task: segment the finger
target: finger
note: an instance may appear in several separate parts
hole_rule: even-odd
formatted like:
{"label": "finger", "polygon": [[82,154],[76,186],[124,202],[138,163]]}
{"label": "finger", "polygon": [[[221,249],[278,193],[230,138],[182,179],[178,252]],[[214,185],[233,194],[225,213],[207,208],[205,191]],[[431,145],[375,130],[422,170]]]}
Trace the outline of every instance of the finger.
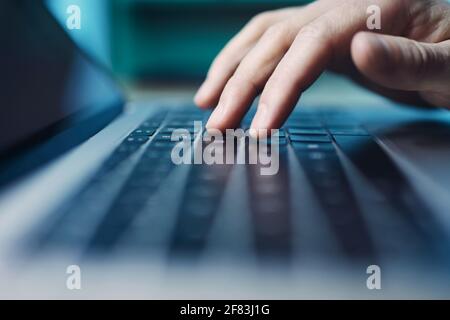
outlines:
{"label": "finger", "polygon": [[[351,66],[347,66],[346,72],[341,72],[340,74],[347,76],[356,83],[362,86],[379,95],[386,97],[391,100],[398,103],[405,104],[421,108],[427,108],[432,106],[433,104],[426,100],[421,96],[419,92],[415,92],[400,90],[393,89],[382,86],[372,81],[363,75],[359,71],[356,67],[352,61]],[[351,61],[351,54],[349,57]]]}
{"label": "finger", "polygon": [[234,74],[227,83],[220,98],[219,103],[209,119],[206,127],[222,130],[236,127],[240,120],[245,114],[253,100],[260,91],[271,74],[289,47],[295,37],[292,24],[283,22],[274,25],[268,29],[258,42],[257,44],[242,61]]}
{"label": "finger", "polygon": [[308,85],[315,80],[325,67],[329,57],[329,52],[327,43],[314,39],[309,35],[302,33],[295,41],[293,45],[286,55],[277,67],[274,73],[267,83],[260,100],[256,114],[251,124],[251,128],[256,130],[263,129],[274,129],[279,127],[291,112],[294,105]]}
{"label": "finger", "polygon": [[423,43],[401,37],[375,34],[367,32],[360,32],[353,39],[351,47],[352,57],[355,64],[361,73],[376,83],[388,88],[401,90],[412,91],[448,92],[450,87],[450,40],[435,44]]}
{"label": "finger", "polygon": [[313,20],[323,12],[330,8],[329,3],[319,1],[301,9],[288,19],[273,25],[268,29],[253,48],[241,62],[234,74],[227,83],[221,97],[218,105],[208,121],[207,127],[223,130],[227,128],[233,128],[237,126],[255,98],[259,93],[292,43],[299,29]]}
{"label": "finger", "polygon": [[281,10],[273,11],[260,14],[254,17],[225,47],[215,59],[211,66],[206,79],[199,89],[194,99],[196,104],[201,107],[206,108],[216,104],[226,83],[233,74],[242,59],[271,25],[283,19],[290,14],[295,9],[283,9]]}
{"label": "finger", "polygon": [[365,26],[365,16],[360,12],[366,12],[356,5],[342,5],[337,9],[329,12],[302,28],[288,51],[279,64],[267,83],[261,96],[257,112],[251,126],[253,132],[258,133],[259,129],[275,129],[280,127],[292,110],[302,92],[312,84],[322,72],[332,58],[336,48],[344,48],[350,43],[351,35]]}
{"label": "finger", "polygon": [[[207,107],[216,105],[223,90],[226,84],[242,60],[265,32],[272,25],[292,17],[297,17],[299,24],[303,20],[307,20],[302,23],[306,23],[336,5],[328,0],[314,2],[304,7],[296,7],[277,10],[261,14],[255,17],[229,44],[215,60],[208,73],[207,78],[197,93],[194,100],[200,107]],[[303,13],[298,18],[297,13]]]}
{"label": "finger", "polygon": [[243,60],[232,77],[228,82],[221,96],[220,101],[216,109],[211,116],[206,127],[214,128],[222,130],[228,128],[236,127],[248,109],[254,99],[260,92],[291,44],[302,25],[309,23],[315,17],[308,11],[304,11],[304,14],[283,22],[278,23],[270,27],[261,38],[256,45]]}

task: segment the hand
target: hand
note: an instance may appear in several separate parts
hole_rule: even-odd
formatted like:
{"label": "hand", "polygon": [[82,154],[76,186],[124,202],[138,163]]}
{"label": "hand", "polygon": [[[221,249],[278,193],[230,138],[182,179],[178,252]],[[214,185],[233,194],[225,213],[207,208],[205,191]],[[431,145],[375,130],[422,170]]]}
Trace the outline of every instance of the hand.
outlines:
{"label": "hand", "polygon": [[[236,127],[257,95],[261,93],[259,105],[251,126],[252,129],[278,129],[284,122],[302,94],[319,76],[327,68],[347,75],[374,90],[396,100],[419,103],[425,101],[432,105],[440,107],[450,107],[450,5],[442,0],[320,0],[307,6],[290,8],[262,13],[253,18],[240,33],[231,40],[214,61],[206,79],[195,97],[195,103],[204,108],[217,105],[208,122],[207,128],[223,129]],[[377,5],[381,10],[381,29],[379,33],[367,32],[367,8],[371,5]]]}

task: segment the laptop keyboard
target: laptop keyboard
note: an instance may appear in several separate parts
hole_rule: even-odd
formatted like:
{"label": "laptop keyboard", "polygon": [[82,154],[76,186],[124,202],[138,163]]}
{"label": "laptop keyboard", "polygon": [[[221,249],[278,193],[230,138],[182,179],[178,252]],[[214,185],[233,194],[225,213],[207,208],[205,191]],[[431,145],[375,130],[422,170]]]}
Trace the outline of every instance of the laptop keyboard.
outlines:
{"label": "laptop keyboard", "polygon": [[[249,206],[248,211],[255,254],[262,258],[272,256],[282,260],[291,259],[294,250],[296,238],[293,221],[297,212],[293,212],[291,203],[296,198],[296,190],[292,190],[290,172],[293,159],[298,162],[312,190],[323,219],[336,240],[337,247],[348,258],[377,259],[381,247],[393,247],[404,244],[398,238],[405,234],[413,251],[434,252],[435,244],[445,237],[440,227],[432,218],[432,214],[410,186],[406,179],[368,131],[354,120],[346,116],[303,112],[293,114],[279,133],[280,170],[276,176],[259,175],[260,164],[245,166],[246,192]],[[178,167],[171,162],[171,151],[176,143],[170,140],[174,129],[184,128],[193,134],[194,120],[206,121],[208,115],[198,111],[184,110],[176,113],[163,112],[149,118],[127,136],[104,163],[90,182],[76,197],[57,212],[38,231],[32,242],[40,248],[83,245],[88,253],[113,252],[125,238],[137,248],[149,249],[158,231],[154,229],[167,213],[162,210],[152,213],[148,201],[158,196],[161,186]],[[181,194],[174,194],[172,201],[179,203],[173,215],[172,235],[166,245],[173,256],[200,257],[212,235],[214,222],[218,217],[231,176],[236,165],[203,165],[190,165],[185,180],[175,182],[183,185]],[[390,208],[380,213],[380,218],[372,218],[370,227],[360,206],[368,190],[355,188],[343,163],[343,157],[371,182],[381,196],[381,208]],[[384,235],[381,240],[372,237],[373,228],[380,230]],[[147,222],[138,223],[145,215],[154,215]],[[248,127],[252,113],[243,122],[243,127]],[[389,220],[400,229],[389,228]]]}

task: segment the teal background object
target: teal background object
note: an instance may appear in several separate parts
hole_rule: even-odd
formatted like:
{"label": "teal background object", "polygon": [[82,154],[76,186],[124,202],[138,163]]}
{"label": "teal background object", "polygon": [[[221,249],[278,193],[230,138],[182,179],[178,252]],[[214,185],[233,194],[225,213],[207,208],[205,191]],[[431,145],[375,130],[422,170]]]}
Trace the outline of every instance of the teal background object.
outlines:
{"label": "teal background object", "polygon": [[82,14],[82,29],[67,31],[88,54],[114,70],[116,74],[127,80],[138,81],[146,80],[175,82],[196,80],[203,78],[213,58],[233,35],[237,32],[256,14],[263,11],[304,4],[311,1],[303,0],[133,0],[46,0],[50,9],[65,28],[67,16],[66,10],[68,6],[74,4],[80,7]]}
{"label": "teal background object", "polygon": [[66,21],[68,16],[66,10],[69,5],[78,5],[81,10],[81,30],[67,30],[68,33],[77,43],[81,47],[90,55],[104,64],[111,67],[111,56],[110,27],[111,17],[110,12],[111,0],[46,0],[48,7],[64,28],[66,28]]}
{"label": "teal background object", "polygon": [[300,5],[309,1],[238,0],[112,0],[112,21],[111,25],[112,45],[112,64],[115,71],[127,78],[145,80],[188,81],[203,78],[213,58],[233,35],[241,29],[251,17],[260,12],[292,5]]}

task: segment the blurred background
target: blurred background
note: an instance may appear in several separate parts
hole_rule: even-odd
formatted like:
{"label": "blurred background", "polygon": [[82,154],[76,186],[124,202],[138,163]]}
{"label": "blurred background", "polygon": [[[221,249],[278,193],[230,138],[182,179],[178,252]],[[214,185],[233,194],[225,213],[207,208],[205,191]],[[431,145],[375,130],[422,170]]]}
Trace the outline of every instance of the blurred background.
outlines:
{"label": "blurred background", "polygon": [[70,33],[82,47],[97,59],[112,69],[121,78],[129,81],[172,82],[197,82],[203,78],[213,58],[230,38],[246,24],[250,18],[259,12],[282,7],[304,4],[311,1],[303,0],[94,0],[48,0],[48,4],[55,15],[64,25],[67,18],[66,8],[73,3],[80,6],[82,14],[82,30],[72,30]]}
{"label": "blurred background", "polygon": [[[113,71],[118,78],[125,85],[130,100],[163,99],[168,97],[176,99],[191,99],[198,85],[205,76],[209,66],[216,55],[227,42],[234,35],[257,13],[289,6],[307,5],[311,0],[87,0],[45,0],[53,13],[64,26],[68,17],[66,11],[68,6],[74,4],[80,6],[82,18],[81,30],[70,30],[69,34],[85,51]],[[302,97],[302,103],[318,105],[351,103],[366,104],[378,104],[384,100],[372,93],[355,85],[344,78],[326,72]]]}

